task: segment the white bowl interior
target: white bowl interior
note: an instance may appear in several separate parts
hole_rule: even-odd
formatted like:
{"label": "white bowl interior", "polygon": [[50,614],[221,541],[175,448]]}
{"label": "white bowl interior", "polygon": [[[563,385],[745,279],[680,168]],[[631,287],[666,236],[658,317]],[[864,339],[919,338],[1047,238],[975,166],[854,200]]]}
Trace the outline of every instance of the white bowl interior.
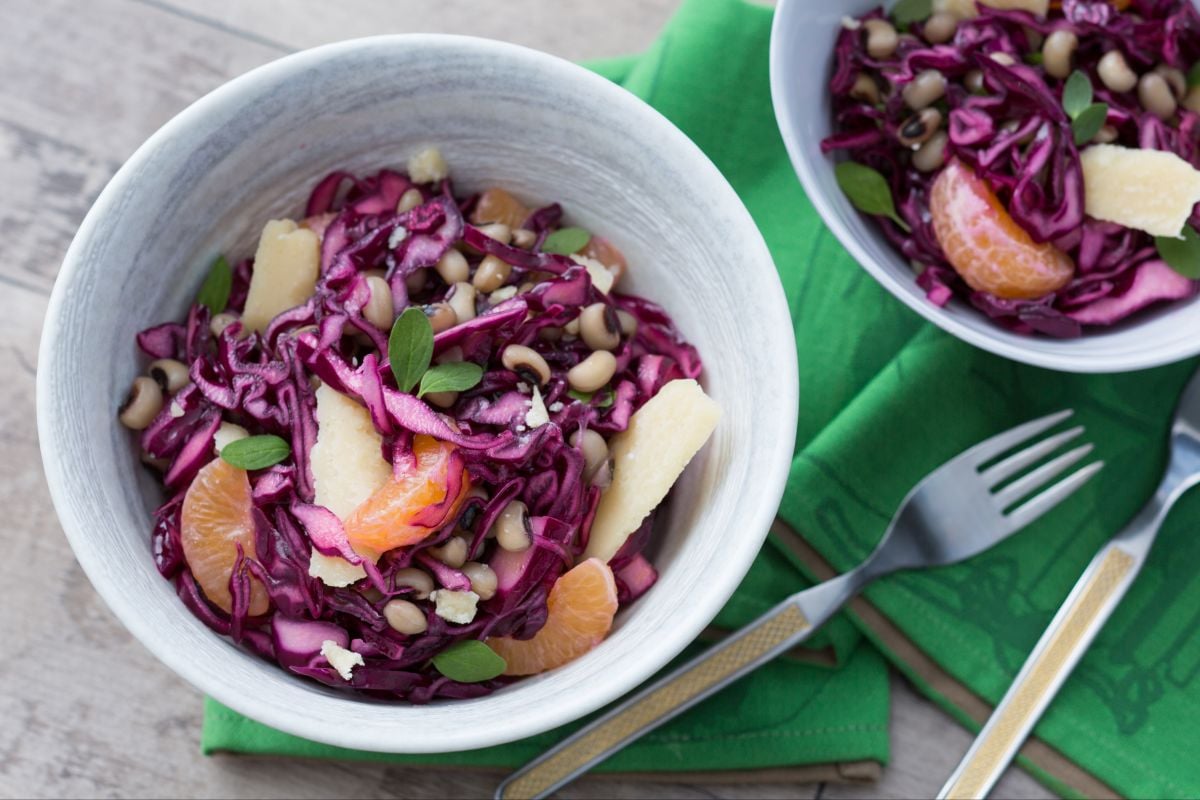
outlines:
{"label": "white bowl interior", "polygon": [[[564,61],[510,45],[461,37],[421,35],[373,38],[319,48],[259,68],[198,101],[152,137],[114,178],[86,219],[67,257],[48,311],[39,371],[39,425],[46,470],[56,506],[77,558],[114,612],[147,647],[194,685],[242,713],[287,732],[340,746],[393,752],[431,752],[475,748],[528,736],[575,719],[626,692],[663,665],[700,632],[736,587],[762,543],[782,492],[794,436],[797,391],[794,347],[786,304],[765,245],[740,201],[700,151],[661,116],[622,90]],[[215,253],[249,254],[266,218],[301,215],[308,188],[332,168],[367,171],[403,164],[407,156],[429,143],[441,148],[461,189],[503,184],[528,201],[561,201],[570,221],[610,237],[629,257],[626,289],[662,302],[706,360],[705,386],[725,411],[714,438],[685,474],[659,527],[659,584],[625,615],[604,645],[560,670],[523,681],[487,698],[413,706],[372,702],[296,678],[217,637],[189,614],[153,566],[149,546],[150,512],[160,500],[155,484],[138,464],[132,437],[115,422],[114,412],[142,363],[133,343],[137,330],[182,315]]]}
{"label": "white bowl interior", "polygon": [[1072,372],[1114,372],[1145,368],[1175,361],[1200,353],[1200,339],[1193,334],[1200,326],[1200,298],[1165,305],[1112,328],[1089,328],[1081,338],[1069,340],[1015,334],[1000,327],[968,304],[956,298],[943,310],[926,300],[907,261],[887,242],[874,220],[856,211],[838,187],[833,171],[834,157],[820,153],[819,142],[831,133],[832,121],[828,82],[831,74],[833,45],[843,17],[859,15],[879,6],[879,0],[847,0],[834,4],[795,0],[780,0],[775,16],[770,45],[771,88],[776,117],[789,154],[806,192],[828,226],[862,266],[897,298],[940,327],[975,346],[1021,362]]}

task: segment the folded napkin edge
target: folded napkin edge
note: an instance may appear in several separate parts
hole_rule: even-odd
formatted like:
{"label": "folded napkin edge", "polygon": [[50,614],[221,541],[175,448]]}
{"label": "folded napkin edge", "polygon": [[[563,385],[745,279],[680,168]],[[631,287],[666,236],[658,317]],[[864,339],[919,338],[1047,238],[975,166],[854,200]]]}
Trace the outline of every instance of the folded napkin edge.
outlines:
{"label": "folded napkin edge", "polygon": [[[994,710],[992,705],[955,678],[935,661],[862,594],[848,603],[846,613],[888,660],[904,674],[920,692],[934,701],[959,723],[974,733],[978,732]],[[1018,761],[1058,793],[1070,796],[1119,800],[1123,796],[1096,776],[1080,767],[1042,739],[1032,735],[1018,752]],[[776,542],[818,581],[828,580],[838,574],[824,557],[783,519],[777,518],[770,533]]]}

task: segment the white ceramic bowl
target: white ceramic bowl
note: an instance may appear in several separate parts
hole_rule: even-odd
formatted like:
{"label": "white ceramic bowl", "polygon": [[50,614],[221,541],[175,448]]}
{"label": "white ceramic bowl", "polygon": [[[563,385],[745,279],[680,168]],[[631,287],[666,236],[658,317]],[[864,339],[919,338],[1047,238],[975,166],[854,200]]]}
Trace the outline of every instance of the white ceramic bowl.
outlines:
{"label": "white ceramic bowl", "polygon": [[1033,365],[1074,372],[1116,372],[1146,368],[1177,361],[1200,353],[1200,298],[1169,304],[1140,314],[1128,322],[1109,328],[1089,328],[1081,338],[1070,340],[1016,334],[1003,329],[967,303],[956,298],[943,309],[927,301],[906,260],[886,240],[874,220],[856,211],[838,187],[834,175],[834,156],[821,154],[819,145],[832,129],[831,103],[827,87],[831,73],[833,45],[843,17],[859,15],[880,5],[880,0],[843,0],[831,4],[806,0],[781,0],[776,10],[770,42],[770,79],[775,113],[788,153],[808,196],[832,231],[866,271],[905,304],[938,326],[969,343],[1002,356]]}
{"label": "white ceramic bowl", "polygon": [[[74,552],[93,584],[125,626],[165,663],[203,692],[261,722],[303,737],[345,747],[394,752],[436,752],[483,747],[536,734],[580,717],[636,687],[696,637],[734,591],[759,549],[781,497],[794,440],[797,388],[794,341],[784,296],[764,242],[738,197],[702,152],[663,117],[622,89],[568,62],[520,47],[467,37],[415,35],[371,38],[308,50],[256,69],[202,98],[154,134],[118,172],[83,222],[62,266],[45,323],[38,378],[39,433],[51,493]],[[624,288],[662,302],[706,360],[704,384],[725,412],[713,438],[681,479],[659,533],[660,582],[620,619],[608,641],[574,663],[479,699],[417,706],[373,702],[292,676],[212,633],[188,612],[153,566],[149,545],[150,513],[160,499],[154,483],[139,465],[132,436],[115,422],[115,411],[142,363],[133,346],[137,330],[182,315],[215,252],[250,253],[264,219],[301,213],[308,188],[331,169],[367,170],[403,164],[407,156],[428,143],[441,147],[461,188],[505,185],[527,200],[561,200],[570,221],[611,237],[631,263]]]}

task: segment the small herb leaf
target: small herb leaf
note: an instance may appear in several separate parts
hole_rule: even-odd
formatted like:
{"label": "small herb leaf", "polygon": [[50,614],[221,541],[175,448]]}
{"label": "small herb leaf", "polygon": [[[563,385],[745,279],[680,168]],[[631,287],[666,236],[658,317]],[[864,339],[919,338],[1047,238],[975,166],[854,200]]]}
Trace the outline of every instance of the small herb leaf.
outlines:
{"label": "small herb leaf", "polygon": [[507,667],[506,661],[486,644],[477,640],[465,640],[454,644],[432,658],[433,666],[444,676],[460,683],[476,683],[486,681],[501,675]]}
{"label": "small herb leaf", "polygon": [[410,307],[397,318],[390,333],[388,344],[389,364],[399,389],[404,392],[411,392],[428,368],[432,357],[434,335],[428,318],[420,308]]}
{"label": "small herb leaf", "polygon": [[256,435],[230,442],[220,452],[220,457],[233,466],[246,470],[256,470],[272,466],[286,459],[291,453],[289,443],[277,435]]}
{"label": "small herb leaf", "polygon": [[1072,131],[1076,146],[1080,146],[1090,141],[1105,124],[1108,108],[1104,102],[1091,104],[1077,115],[1072,122]]}
{"label": "small herb leaf", "polygon": [[207,307],[212,315],[222,313],[227,306],[232,284],[232,269],[224,256],[220,255],[214,261],[196,297],[196,302]]}
{"label": "small herb leaf", "polygon": [[1063,89],[1063,107],[1070,118],[1075,119],[1092,104],[1093,94],[1093,88],[1090,80],[1086,74],[1079,70],[1075,70],[1068,78]]}
{"label": "small herb leaf", "polygon": [[907,27],[913,23],[925,20],[932,14],[932,0],[899,0],[891,10],[891,16],[896,26]]}
{"label": "small herb leaf", "polygon": [[1189,87],[1194,87],[1200,85],[1200,62],[1196,62],[1189,70],[1187,74],[1187,84]]}
{"label": "small herb leaf", "polygon": [[1170,237],[1155,237],[1156,249],[1163,260],[1178,273],[1189,279],[1200,279],[1200,234],[1190,226],[1184,226],[1182,240]]}
{"label": "small herb leaf", "polygon": [[897,215],[889,186],[883,175],[870,167],[851,161],[838,163],[835,169],[835,175],[839,186],[854,206],[864,213],[889,217],[906,232],[911,232],[910,227]]}
{"label": "small herb leaf", "polygon": [[569,255],[579,252],[587,245],[591,238],[591,234],[586,230],[576,227],[565,227],[553,232],[546,237],[541,248],[542,252],[554,254]]}
{"label": "small herb leaf", "polygon": [[1029,52],[1024,57],[1024,61],[1028,64],[1037,66],[1043,64],[1044,58],[1043,54],[1040,52]]}
{"label": "small herb leaf", "polygon": [[596,406],[599,408],[607,408],[612,406],[614,402],[614,396],[613,392],[604,390],[599,390],[595,392],[581,392],[571,389],[566,392],[568,396],[584,404],[589,404],[599,395],[600,399]]}
{"label": "small herb leaf", "polygon": [[435,366],[427,370],[421,379],[420,386],[417,396],[421,397],[428,393],[464,391],[473,387],[480,382],[484,371],[479,365],[469,362],[452,362]]}

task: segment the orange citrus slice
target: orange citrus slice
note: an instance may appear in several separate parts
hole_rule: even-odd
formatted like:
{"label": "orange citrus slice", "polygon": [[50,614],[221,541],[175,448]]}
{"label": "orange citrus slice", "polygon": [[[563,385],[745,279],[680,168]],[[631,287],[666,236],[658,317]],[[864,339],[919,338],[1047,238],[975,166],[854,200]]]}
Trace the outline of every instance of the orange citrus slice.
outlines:
{"label": "orange citrus slice", "polygon": [[555,583],[548,597],[548,616],[545,624],[532,639],[523,640],[501,637],[487,640],[487,644],[506,661],[505,675],[528,675],[538,673],[564,665],[592,649],[604,639],[610,630],[618,606],[616,585],[611,569],[599,558],[589,558],[561,576]]}
{"label": "orange citrus slice", "polygon": [[[181,522],[181,537],[184,556],[193,575],[207,599],[228,614],[233,609],[229,583],[237,558],[237,545],[241,545],[245,558],[255,558],[254,527],[252,516],[251,488],[245,471],[217,458],[201,468],[188,489],[183,502]],[[249,615],[261,615],[269,609],[269,600],[264,585],[252,576]]]}
{"label": "orange citrus slice", "polygon": [[[457,514],[470,489],[470,480],[464,468],[454,496],[449,498],[449,470],[454,446],[425,435],[414,436],[413,453],[415,462],[412,468],[392,477],[353,511],[344,523],[347,539],[355,551],[363,555],[380,554],[392,549],[421,541]],[[444,513],[429,513],[433,506],[440,506]]]}
{"label": "orange citrus slice", "polygon": [[1070,257],[1050,243],[1037,243],[1010,215],[986,182],[958,160],[951,160],[941,172],[931,188],[930,208],[935,235],[948,261],[971,288],[1007,299],[1034,299],[1063,288],[1072,278],[1076,267]]}
{"label": "orange citrus slice", "polygon": [[472,223],[478,225],[490,223],[502,223],[514,229],[519,227],[527,219],[531,212],[510,193],[500,188],[490,188],[481,193],[470,217]]}

